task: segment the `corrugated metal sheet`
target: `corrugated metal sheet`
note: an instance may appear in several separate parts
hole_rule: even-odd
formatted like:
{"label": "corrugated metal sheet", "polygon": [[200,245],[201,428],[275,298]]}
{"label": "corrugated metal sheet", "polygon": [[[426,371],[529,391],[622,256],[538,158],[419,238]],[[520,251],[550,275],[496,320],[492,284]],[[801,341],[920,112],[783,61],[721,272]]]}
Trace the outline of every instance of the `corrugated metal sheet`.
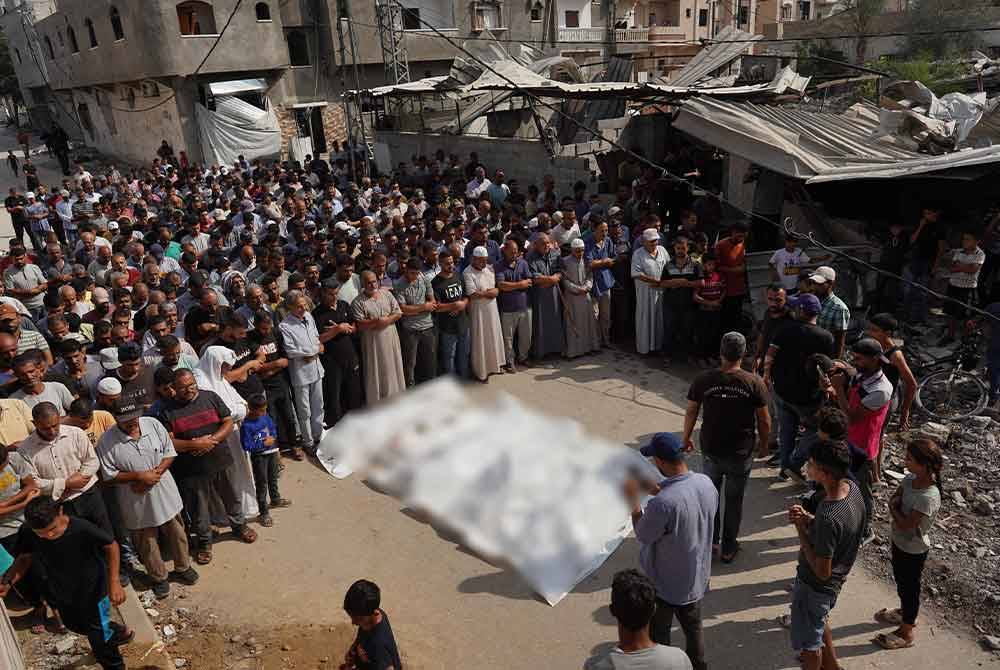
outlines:
{"label": "corrugated metal sheet", "polygon": [[763,36],[745,32],[733,26],[728,26],[714,37],[715,42],[705,47],[670,78],[670,84],[680,86],[691,86],[708,77],[737,58],[749,49],[754,41],[761,40]]}
{"label": "corrugated metal sheet", "polygon": [[804,179],[807,183],[874,178],[894,178],[945,171],[1000,162],[1000,146],[964,150],[933,157],[916,151],[904,140],[895,141],[890,137],[873,139],[879,127],[878,108],[865,104],[856,105],[843,114],[806,111],[792,108],[725,101],[703,97],[685,103],[673,126],[705,142],[787,176]]}

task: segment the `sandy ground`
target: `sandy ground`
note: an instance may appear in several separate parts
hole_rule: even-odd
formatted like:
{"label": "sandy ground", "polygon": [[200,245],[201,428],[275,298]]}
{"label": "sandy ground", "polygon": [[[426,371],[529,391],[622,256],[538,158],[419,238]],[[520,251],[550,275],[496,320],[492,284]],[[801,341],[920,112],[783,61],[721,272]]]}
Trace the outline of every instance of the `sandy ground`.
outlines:
{"label": "sandy ground", "polygon": [[[330,667],[344,643],[346,617],[341,609],[343,592],[358,577],[376,580],[409,668],[568,669],[579,668],[588,656],[607,649],[617,635],[608,607],[610,578],[617,570],[637,566],[637,544],[630,537],[610,559],[554,608],[543,602],[513,573],[482,560],[396,502],[355,478],[337,481],[314,464],[287,461],[281,492],[296,503],[289,509],[276,511],[274,528],[257,528],[261,539],[251,547],[225,538],[216,545],[214,564],[201,570],[204,579],[188,592],[187,604],[221,632],[182,643],[193,668],[219,667],[217,656],[228,629],[256,630],[263,640],[284,631],[300,667]],[[732,566],[715,565],[711,591],[704,601],[708,661],[713,668],[797,668],[778,616],[786,612],[798,545],[784,515],[795,488],[774,482],[774,470],[756,467],[747,493],[741,555]],[[634,448],[656,431],[680,431],[687,382],[631,355],[605,351],[601,356],[570,362],[561,361],[514,375],[495,377],[479,393],[507,391],[549,413],[574,418],[595,434]],[[922,618],[919,645],[909,650],[883,653],[868,641],[880,628],[870,617],[878,608],[896,603],[894,587],[870,576],[859,563],[852,573],[831,621],[845,670],[908,668],[970,668],[995,665],[997,657],[983,651],[972,637],[946,627],[931,611]],[[54,160],[37,157],[45,184],[59,179]],[[0,129],[0,156],[14,144],[13,133]],[[260,668],[286,667],[285,654],[268,657]],[[0,168],[0,186],[5,192],[14,179],[4,163]],[[10,235],[9,217],[0,208],[0,239]],[[324,651],[324,634],[329,634],[329,651]]]}

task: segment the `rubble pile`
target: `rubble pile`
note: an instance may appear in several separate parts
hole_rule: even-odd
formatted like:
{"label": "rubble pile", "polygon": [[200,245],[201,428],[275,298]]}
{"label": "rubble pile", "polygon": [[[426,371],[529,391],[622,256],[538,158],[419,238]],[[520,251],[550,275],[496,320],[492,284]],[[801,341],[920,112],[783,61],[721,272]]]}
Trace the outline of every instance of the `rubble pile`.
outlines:
{"label": "rubble pile", "polygon": [[974,628],[986,648],[1000,650],[1000,503],[1000,461],[996,451],[1000,424],[989,416],[979,416],[948,424],[928,422],[903,432],[887,434],[885,439],[884,486],[875,490],[876,504],[873,525],[877,538],[864,550],[865,561],[869,569],[891,580],[889,515],[888,502],[904,472],[905,445],[911,438],[924,437],[932,439],[942,447],[945,457],[942,506],[931,532],[932,549],[925,568],[923,584],[925,602],[933,605],[941,617],[952,623]]}

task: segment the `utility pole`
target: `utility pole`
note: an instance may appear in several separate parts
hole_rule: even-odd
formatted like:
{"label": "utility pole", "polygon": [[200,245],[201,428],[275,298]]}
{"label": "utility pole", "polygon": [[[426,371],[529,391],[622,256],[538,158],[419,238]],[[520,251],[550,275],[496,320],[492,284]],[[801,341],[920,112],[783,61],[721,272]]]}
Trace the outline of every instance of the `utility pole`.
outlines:
{"label": "utility pole", "polygon": [[[358,93],[361,89],[361,81],[357,57],[356,42],[353,25],[350,15],[349,0],[337,0],[337,34],[339,43],[340,81],[344,104],[345,123],[349,145],[349,158],[352,175],[357,174],[354,141],[357,135],[365,144],[366,148],[363,174],[370,175],[370,164],[374,157],[374,138],[369,136],[366,128],[362,106],[357,93],[353,100],[347,94],[348,87],[347,80],[348,58],[350,62],[354,89]],[[352,104],[357,104],[357,119],[353,117]]]}
{"label": "utility pole", "polygon": [[376,0],[376,5],[379,33],[387,85],[406,83],[410,81],[406,45],[404,39],[402,9],[396,0]]}

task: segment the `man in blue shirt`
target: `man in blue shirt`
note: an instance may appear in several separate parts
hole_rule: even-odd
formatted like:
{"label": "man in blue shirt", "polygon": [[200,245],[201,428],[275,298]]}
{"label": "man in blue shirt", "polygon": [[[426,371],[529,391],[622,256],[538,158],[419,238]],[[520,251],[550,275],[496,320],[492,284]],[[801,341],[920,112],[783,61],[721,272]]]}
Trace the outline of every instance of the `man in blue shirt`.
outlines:
{"label": "man in blue shirt", "polygon": [[[640,545],[640,564],[643,571],[653,582],[656,588],[657,610],[650,627],[651,638],[658,643],[670,646],[670,631],[675,613],[686,638],[686,651],[695,670],[707,670],[701,618],[701,602],[707,590],[711,571],[713,525],[718,503],[718,494],[711,480],[703,474],[690,472],[685,461],[685,452],[681,441],[673,434],[661,432],[654,435],[650,443],[639,450],[642,455],[651,459],[664,478],[660,483],[644,485],[633,477],[625,481],[625,496],[630,506],[635,533]],[[646,492],[653,495],[645,507],[641,507],[641,498]]]}
{"label": "man in blue shirt", "polygon": [[599,215],[591,215],[593,234],[586,242],[585,259],[592,272],[593,278],[593,297],[598,320],[598,327],[602,346],[610,346],[611,308],[611,292],[615,285],[615,280],[612,271],[616,258],[615,244],[608,235],[608,225]]}
{"label": "man in blue shirt", "polygon": [[529,300],[529,291],[532,285],[531,272],[525,260],[521,258],[517,242],[509,238],[502,247],[502,260],[494,266],[496,279],[496,285],[500,292],[497,301],[501,319],[501,326],[507,362],[505,366],[506,371],[510,373],[516,372],[515,362],[515,337],[517,341],[517,362],[524,364],[531,350],[532,334],[532,312]]}

